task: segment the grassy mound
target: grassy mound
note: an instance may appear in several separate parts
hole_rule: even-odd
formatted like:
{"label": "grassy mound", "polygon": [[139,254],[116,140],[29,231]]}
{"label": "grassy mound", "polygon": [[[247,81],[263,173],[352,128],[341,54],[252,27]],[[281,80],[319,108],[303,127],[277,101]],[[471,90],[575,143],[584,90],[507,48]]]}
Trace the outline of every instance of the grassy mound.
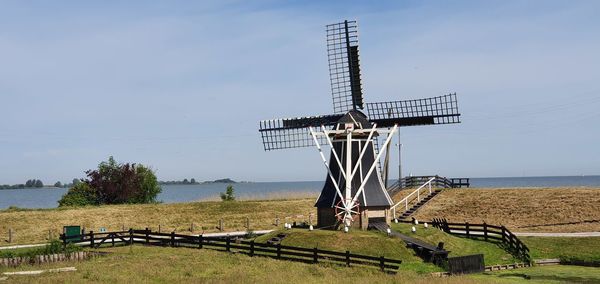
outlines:
{"label": "grassy mound", "polygon": [[479,240],[466,238],[448,234],[430,226],[426,230],[422,224],[416,225],[417,231],[413,234],[410,228],[414,225],[398,223],[400,224],[393,224],[391,229],[407,235],[430,243],[436,245],[440,242],[444,242],[444,248],[450,252],[449,257],[477,254],[484,254],[485,265],[508,264],[522,261],[515,258],[503,248],[501,242]]}
{"label": "grassy mound", "polygon": [[485,221],[489,224],[504,225],[514,232],[579,232],[600,231],[600,210],[592,210],[600,205],[600,189],[596,188],[524,188],[502,189],[452,189],[444,190],[415,213],[414,217],[420,220],[430,220],[435,217],[448,219],[453,222],[460,222],[481,223]]}
{"label": "grassy mound", "polygon": [[309,231],[305,229],[291,229],[293,230],[278,231],[258,237],[255,241],[264,242],[281,232],[288,234],[280,243],[284,245],[311,248],[317,247],[321,249],[344,252],[347,250],[353,253],[374,256],[384,256],[388,258],[397,259],[403,262],[400,266],[400,270],[412,270],[421,273],[437,271],[443,271],[435,265],[425,263],[416,255],[412,249],[408,249],[403,241],[397,238],[387,236],[379,232],[371,231],[352,230],[347,233],[341,231],[323,230],[319,230]]}

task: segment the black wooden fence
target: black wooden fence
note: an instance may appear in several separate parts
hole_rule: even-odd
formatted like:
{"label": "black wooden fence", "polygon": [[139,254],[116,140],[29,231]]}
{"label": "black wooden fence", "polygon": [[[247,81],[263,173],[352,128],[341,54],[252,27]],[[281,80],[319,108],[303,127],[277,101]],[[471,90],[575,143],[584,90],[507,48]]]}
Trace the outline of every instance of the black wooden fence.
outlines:
{"label": "black wooden fence", "polygon": [[124,231],[95,233],[94,231],[76,236],[67,236],[61,233],[60,238],[65,246],[68,242],[96,248],[102,245],[111,245],[115,247],[115,243],[123,243],[129,245],[136,243],[152,245],[179,247],[207,248],[246,254],[250,256],[263,256],[278,259],[312,263],[327,262],[349,266],[353,265],[378,267],[383,272],[396,272],[402,261],[387,258],[383,256],[377,257],[349,253],[351,251],[340,252],[324,250],[317,248],[308,248],[288,246],[277,244],[271,244],[227,238],[213,238],[172,233],[164,233],[154,232],[148,229],[142,230],[130,230]]}
{"label": "black wooden fence", "polygon": [[475,255],[471,255],[455,257],[448,258],[447,265],[448,263],[448,272],[451,274],[463,274],[483,272],[485,271],[484,260],[484,254],[477,254]]}
{"label": "black wooden fence", "polygon": [[482,224],[472,224],[467,222],[463,223],[449,223],[446,219],[434,218],[431,223],[431,225],[447,233],[457,235],[465,236],[469,238],[482,238],[486,241],[492,239],[501,241],[511,253],[522,260],[527,263],[531,263],[531,260],[528,247],[504,226],[497,226],[484,223]]}

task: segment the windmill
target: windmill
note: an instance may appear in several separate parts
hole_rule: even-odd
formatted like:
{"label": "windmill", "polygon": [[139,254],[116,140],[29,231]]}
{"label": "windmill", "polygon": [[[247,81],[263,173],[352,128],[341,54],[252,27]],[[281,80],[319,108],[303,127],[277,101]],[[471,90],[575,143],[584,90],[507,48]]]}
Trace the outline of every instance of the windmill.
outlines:
{"label": "windmill", "polygon": [[[364,103],[359,60],[358,37],[358,28],[356,20],[326,25],[329,68],[333,106],[333,114],[261,121],[259,130],[265,151],[281,149],[316,146],[327,172],[325,184],[315,204],[317,208],[317,226],[323,228],[327,227],[336,228],[342,225],[346,228],[354,226],[366,229],[370,220],[379,220],[389,223],[392,218],[389,210],[393,203],[385,188],[381,171],[378,166],[383,153],[388,154],[389,144],[398,127],[459,123],[459,117],[456,94],[451,94],[429,98],[410,100]],[[323,145],[328,145],[331,149],[330,157],[328,161],[323,152]],[[386,134],[383,144],[379,148],[378,137]]]}

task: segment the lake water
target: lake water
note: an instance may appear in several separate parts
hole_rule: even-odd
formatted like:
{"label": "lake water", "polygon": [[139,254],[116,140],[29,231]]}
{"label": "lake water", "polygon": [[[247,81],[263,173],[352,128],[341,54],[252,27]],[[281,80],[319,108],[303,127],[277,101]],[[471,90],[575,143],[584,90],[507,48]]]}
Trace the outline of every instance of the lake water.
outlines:
{"label": "lake water", "polygon": [[[563,187],[567,186],[574,187],[600,187],[600,176],[565,176],[561,177],[513,177],[491,178],[471,178],[471,186],[481,188],[512,187]],[[312,193],[317,196],[323,185],[323,181],[308,181],[304,182],[272,182],[240,183],[234,184],[236,197],[244,199],[250,198],[255,199],[263,198],[305,196]],[[13,206],[24,208],[57,208],[57,202],[68,190],[60,188],[46,188],[42,189],[28,189],[0,190],[0,210]],[[165,203],[187,202],[210,199],[218,199],[219,193],[224,192],[227,184],[216,183],[212,184],[186,185],[163,185],[162,190],[157,199]]]}

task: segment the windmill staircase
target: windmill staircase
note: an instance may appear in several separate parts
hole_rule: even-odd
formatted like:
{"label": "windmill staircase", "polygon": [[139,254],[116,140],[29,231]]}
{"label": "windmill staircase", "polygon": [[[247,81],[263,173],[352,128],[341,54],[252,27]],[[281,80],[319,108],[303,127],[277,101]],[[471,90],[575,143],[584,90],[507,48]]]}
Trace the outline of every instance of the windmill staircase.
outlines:
{"label": "windmill staircase", "polygon": [[[434,187],[439,186],[435,182],[437,177],[432,177],[404,198],[391,207],[392,212],[392,216],[400,220],[404,220],[409,217],[425,204],[437,195],[443,190],[439,189],[434,189]],[[396,214],[400,212],[403,213]]]}
{"label": "windmill staircase", "polygon": [[441,189],[438,189],[434,190],[429,194],[400,215],[398,218],[400,220],[405,220],[409,217],[414,213],[426,203],[442,191]]}

